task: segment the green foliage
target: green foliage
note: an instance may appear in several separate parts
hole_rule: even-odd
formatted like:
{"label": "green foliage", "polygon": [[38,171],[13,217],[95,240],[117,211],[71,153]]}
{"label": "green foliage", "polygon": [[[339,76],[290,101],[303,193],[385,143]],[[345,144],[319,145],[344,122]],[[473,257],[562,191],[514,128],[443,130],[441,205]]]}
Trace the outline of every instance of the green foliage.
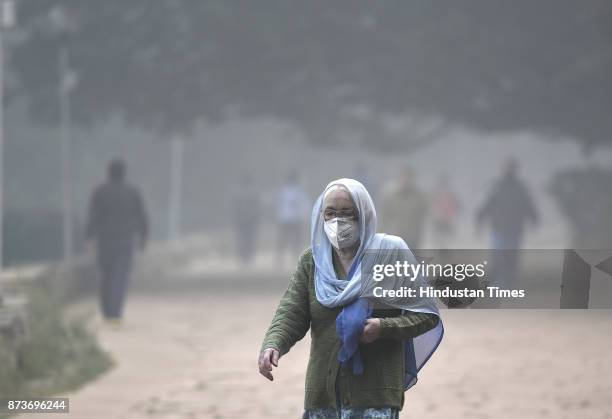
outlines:
{"label": "green foliage", "polygon": [[[86,2],[79,0],[37,0],[20,2],[20,26],[28,29],[28,37],[12,50],[10,63],[16,77],[15,96],[26,96],[37,119],[57,122],[58,58],[61,50],[69,51],[71,68],[78,74],[78,82],[71,94],[75,119],[84,124],[95,122],[117,112],[148,131],[165,133],[186,131],[200,118],[214,121],[238,114],[249,116],[274,116],[297,123],[316,141],[332,141],[339,125],[357,123],[349,117],[356,107],[367,110],[359,120],[370,118],[377,148],[384,139],[378,124],[388,116],[404,117],[408,110],[492,129],[550,128],[583,138],[588,143],[608,140],[612,127],[608,95],[612,65],[608,57],[612,3],[599,1],[565,2],[550,0],[512,4],[499,0],[474,3],[463,1],[446,3],[426,2],[299,2],[272,0],[262,2],[113,0]],[[52,17],[60,5],[65,12],[62,26]],[[399,145],[410,141],[405,133]]]}
{"label": "green foliage", "polygon": [[95,338],[87,329],[83,320],[66,320],[62,306],[55,297],[41,286],[37,285],[27,290],[28,308],[26,327],[27,332],[24,341],[17,345],[17,351],[11,350],[11,344],[6,339],[0,342],[0,394],[10,397],[43,397],[74,389],[107,370],[112,364],[110,357],[99,347]]}
{"label": "green foliage", "polygon": [[8,340],[1,336],[0,337],[0,395],[24,394],[24,379],[14,364],[14,355]]}

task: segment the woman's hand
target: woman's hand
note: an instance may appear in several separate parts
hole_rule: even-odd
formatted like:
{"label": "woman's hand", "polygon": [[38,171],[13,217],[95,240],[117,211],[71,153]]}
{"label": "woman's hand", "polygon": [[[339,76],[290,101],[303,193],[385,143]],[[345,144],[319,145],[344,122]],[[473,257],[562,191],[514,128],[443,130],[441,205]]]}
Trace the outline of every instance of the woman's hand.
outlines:
{"label": "woman's hand", "polygon": [[272,366],[278,367],[279,351],[275,349],[271,348],[267,348],[261,352],[258,363],[259,365],[259,371],[263,376],[267,378],[271,381],[273,381],[273,375],[271,374]]}
{"label": "woman's hand", "polygon": [[370,318],[366,320],[366,323],[360,340],[363,343],[371,343],[378,339],[380,335],[381,320],[378,318]]}

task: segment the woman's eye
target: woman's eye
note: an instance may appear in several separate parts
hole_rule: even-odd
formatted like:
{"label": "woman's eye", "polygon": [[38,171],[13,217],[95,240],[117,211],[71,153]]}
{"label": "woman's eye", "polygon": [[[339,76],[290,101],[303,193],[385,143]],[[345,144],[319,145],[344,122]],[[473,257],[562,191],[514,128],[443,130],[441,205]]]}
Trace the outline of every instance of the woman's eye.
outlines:
{"label": "woman's eye", "polygon": [[337,211],[329,210],[324,212],[324,216],[326,220],[332,219],[337,217],[340,218],[356,219],[357,215],[354,211],[345,212],[341,211],[335,212]]}

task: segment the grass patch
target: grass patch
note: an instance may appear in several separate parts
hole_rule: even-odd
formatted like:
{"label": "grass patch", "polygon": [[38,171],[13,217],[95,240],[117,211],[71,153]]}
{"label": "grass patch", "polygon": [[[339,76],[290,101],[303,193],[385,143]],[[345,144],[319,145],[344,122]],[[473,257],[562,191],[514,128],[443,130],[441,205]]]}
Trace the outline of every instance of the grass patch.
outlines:
{"label": "grass patch", "polygon": [[111,357],[100,348],[95,337],[87,328],[84,320],[66,319],[61,299],[40,285],[32,285],[20,291],[28,296],[27,313],[25,324],[26,333],[22,342],[17,345],[0,336],[0,397],[21,399],[31,397],[48,397],[75,389],[106,371],[113,365]]}

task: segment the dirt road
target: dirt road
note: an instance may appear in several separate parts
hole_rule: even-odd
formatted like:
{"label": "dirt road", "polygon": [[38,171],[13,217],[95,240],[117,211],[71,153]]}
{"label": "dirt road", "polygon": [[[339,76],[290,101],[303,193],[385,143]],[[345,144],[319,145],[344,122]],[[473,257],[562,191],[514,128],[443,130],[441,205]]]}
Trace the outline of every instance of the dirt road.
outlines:
{"label": "dirt road", "polygon": [[[122,330],[114,330],[97,322],[97,328],[101,341],[117,362],[117,367],[98,379],[70,395],[71,417],[87,419],[196,418],[287,418],[300,417],[309,341],[307,337],[281,360],[273,384],[257,375],[256,358],[262,336],[276,304],[276,295],[245,295],[222,292],[208,294],[202,292],[159,295],[134,295],[129,302],[126,322]],[[446,335],[441,348],[420,375],[420,383],[408,393],[402,417],[419,419],[430,418],[612,418],[612,400],[609,396],[612,389],[612,316],[609,311],[496,311],[467,310],[444,312]]]}

